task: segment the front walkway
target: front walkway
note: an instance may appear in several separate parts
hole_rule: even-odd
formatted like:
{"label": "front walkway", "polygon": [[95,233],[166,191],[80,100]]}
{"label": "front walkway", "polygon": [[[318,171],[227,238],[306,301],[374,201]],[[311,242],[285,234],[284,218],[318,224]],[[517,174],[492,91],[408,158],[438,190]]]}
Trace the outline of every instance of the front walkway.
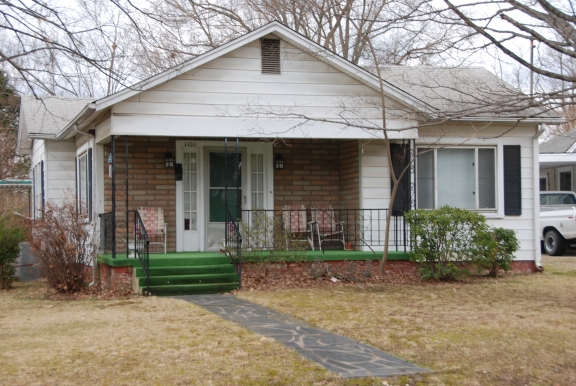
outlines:
{"label": "front walkway", "polygon": [[196,304],[226,319],[237,323],[256,333],[272,338],[286,346],[294,349],[303,356],[318,363],[330,371],[340,374],[343,378],[374,377],[383,377],[418,373],[431,371],[405,361],[352,339],[328,332],[286,315],[248,301],[239,299],[232,295],[191,295],[174,297]]}

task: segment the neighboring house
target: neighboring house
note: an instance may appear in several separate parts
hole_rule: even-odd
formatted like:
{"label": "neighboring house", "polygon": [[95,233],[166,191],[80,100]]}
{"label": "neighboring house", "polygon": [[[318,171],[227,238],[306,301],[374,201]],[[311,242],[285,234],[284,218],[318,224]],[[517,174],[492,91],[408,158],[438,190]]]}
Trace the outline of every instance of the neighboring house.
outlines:
{"label": "neighboring house", "polygon": [[[32,154],[35,217],[40,217],[45,200],[61,199],[69,188],[87,205],[89,213],[122,212],[143,206],[163,208],[168,228],[168,251],[218,251],[224,232],[224,188],[239,184],[242,210],[279,210],[287,204],[328,204],[340,211],[353,211],[355,224],[346,223],[347,228],[358,226],[367,243],[381,248],[383,225],[391,191],[390,164],[382,139],[382,101],[378,77],[331,52],[275,21],[174,68],[110,96],[96,100],[75,100],[56,98],[22,98],[19,152]],[[450,205],[475,210],[485,215],[491,225],[515,229],[521,245],[516,260],[539,265],[540,247],[538,228],[538,135],[541,124],[557,122],[557,116],[523,108],[517,93],[484,69],[446,69],[390,67],[382,69],[387,133],[393,144],[393,167],[398,171],[410,159],[401,157],[408,148],[408,155],[420,154],[403,181],[395,207],[394,232],[391,250],[406,245],[406,230],[401,219],[404,210]],[[239,157],[241,179],[225,173],[225,163],[233,170]]]}
{"label": "neighboring house", "polygon": [[572,130],[550,139],[540,145],[540,176],[539,185],[541,191],[556,190],[574,191],[576,187],[574,182],[576,169],[576,131]]}

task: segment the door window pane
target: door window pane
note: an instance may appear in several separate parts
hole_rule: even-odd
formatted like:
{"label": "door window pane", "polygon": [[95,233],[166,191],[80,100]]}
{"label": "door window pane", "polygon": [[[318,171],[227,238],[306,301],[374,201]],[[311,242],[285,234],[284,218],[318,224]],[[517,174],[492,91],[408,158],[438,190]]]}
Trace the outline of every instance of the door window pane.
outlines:
{"label": "door window pane", "polygon": [[241,183],[241,155],[239,155],[237,166],[236,153],[229,153],[211,152],[209,155],[209,173],[210,177],[209,196],[209,222],[225,222],[226,218],[226,208],[225,201],[226,183],[227,185],[227,199],[228,209],[233,217],[237,220],[241,215],[241,209],[238,205],[241,201],[242,194]]}
{"label": "door window pane", "polygon": [[197,172],[196,161],[197,157],[196,153],[184,153],[182,166],[183,174],[182,178],[183,184],[184,217],[184,230],[197,230],[197,224],[196,220],[197,216]]}
{"label": "door window pane", "polygon": [[252,205],[252,209],[263,209],[264,207],[263,197],[264,185],[264,175],[263,158],[263,154],[251,154],[251,167],[252,165],[251,173]]}

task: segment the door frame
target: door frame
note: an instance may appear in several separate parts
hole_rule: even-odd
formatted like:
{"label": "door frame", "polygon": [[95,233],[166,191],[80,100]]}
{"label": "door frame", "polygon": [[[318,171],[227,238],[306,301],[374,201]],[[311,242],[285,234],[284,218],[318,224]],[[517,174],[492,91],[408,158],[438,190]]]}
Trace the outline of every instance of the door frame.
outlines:
{"label": "door frame", "polygon": [[[176,252],[191,251],[207,251],[207,237],[206,230],[209,214],[207,190],[209,185],[207,171],[207,156],[210,151],[224,151],[224,140],[190,140],[176,140],[176,151],[175,164],[182,163],[184,151],[195,152],[197,156],[197,218],[198,230],[185,232],[192,232],[185,235],[184,227],[183,204],[183,181],[176,181]],[[264,172],[265,179],[264,183],[265,189],[265,209],[270,210],[274,209],[274,177],[273,144],[267,142],[245,141],[240,140],[239,149],[243,154],[242,166],[243,190],[242,199],[246,198],[242,206],[244,210],[252,207],[251,188],[251,167],[250,163],[252,154],[263,154]],[[235,145],[235,139],[231,138],[228,141],[228,152],[234,154],[236,150]],[[193,237],[192,243],[187,238]],[[196,246],[190,250],[191,245]]]}

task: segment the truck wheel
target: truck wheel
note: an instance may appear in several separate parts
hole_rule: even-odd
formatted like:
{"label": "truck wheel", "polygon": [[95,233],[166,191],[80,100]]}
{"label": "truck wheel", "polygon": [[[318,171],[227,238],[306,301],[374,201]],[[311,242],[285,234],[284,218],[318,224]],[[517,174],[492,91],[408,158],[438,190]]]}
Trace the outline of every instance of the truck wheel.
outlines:
{"label": "truck wheel", "polygon": [[563,255],[566,249],[566,243],[564,238],[555,230],[549,230],[544,237],[544,248],[546,253],[551,256],[558,256]]}

